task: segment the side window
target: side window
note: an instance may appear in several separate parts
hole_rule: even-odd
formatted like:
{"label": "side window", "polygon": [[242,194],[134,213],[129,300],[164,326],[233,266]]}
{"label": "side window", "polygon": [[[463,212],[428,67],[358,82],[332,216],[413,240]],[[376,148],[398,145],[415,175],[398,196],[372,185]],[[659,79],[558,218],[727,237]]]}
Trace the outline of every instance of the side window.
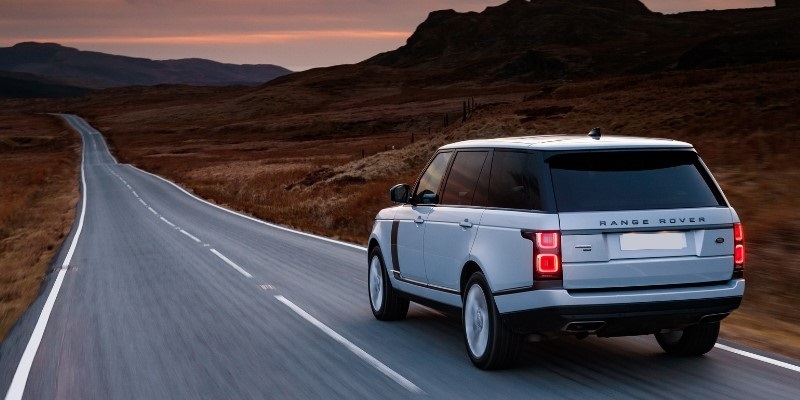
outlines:
{"label": "side window", "polygon": [[495,151],[492,162],[492,167],[489,184],[489,206],[501,208],[526,209],[541,210],[541,199],[536,164],[533,157],[530,153],[509,151]]}
{"label": "side window", "polygon": [[435,204],[439,202],[439,195],[438,191],[445,171],[452,155],[452,152],[444,152],[436,155],[434,159],[429,165],[422,175],[412,198],[412,203],[417,204]]}
{"label": "side window", "polygon": [[484,168],[482,170],[478,179],[472,204],[476,206],[481,206],[485,207],[489,206],[489,183],[492,161],[492,152],[489,152],[486,159]]}
{"label": "side window", "polygon": [[460,151],[456,155],[443,190],[441,204],[460,205],[470,205],[472,204],[478,179],[484,166],[488,152],[484,151]]}

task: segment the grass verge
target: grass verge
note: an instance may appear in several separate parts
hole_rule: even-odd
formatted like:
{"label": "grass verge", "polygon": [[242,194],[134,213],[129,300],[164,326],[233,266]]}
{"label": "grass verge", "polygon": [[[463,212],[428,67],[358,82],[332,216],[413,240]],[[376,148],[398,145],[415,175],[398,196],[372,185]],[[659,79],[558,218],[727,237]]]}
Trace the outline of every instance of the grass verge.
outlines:
{"label": "grass verge", "polygon": [[78,198],[78,181],[80,157],[77,135],[63,126],[56,118],[46,115],[15,113],[6,108],[0,114],[0,196],[3,200],[0,204],[0,337],[4,338],[12,326],[36,298],[48,268],[71,227]]}

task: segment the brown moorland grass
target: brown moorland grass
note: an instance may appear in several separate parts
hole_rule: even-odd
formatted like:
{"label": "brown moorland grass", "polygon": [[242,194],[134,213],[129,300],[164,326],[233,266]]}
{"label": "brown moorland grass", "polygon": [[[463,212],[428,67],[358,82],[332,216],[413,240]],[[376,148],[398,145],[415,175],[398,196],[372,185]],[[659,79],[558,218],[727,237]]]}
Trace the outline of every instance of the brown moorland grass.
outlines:
{"label": "brown moorland grass", "polygon": [[30,114],[13,111],[13,107],[3,107],[0,113],[0,206],[0,338],[4,338],[15,322],[36,298],[48,269],[71,226],[78,197],[78,182],[80,155],[77,135],[66,128],[54,116]]}

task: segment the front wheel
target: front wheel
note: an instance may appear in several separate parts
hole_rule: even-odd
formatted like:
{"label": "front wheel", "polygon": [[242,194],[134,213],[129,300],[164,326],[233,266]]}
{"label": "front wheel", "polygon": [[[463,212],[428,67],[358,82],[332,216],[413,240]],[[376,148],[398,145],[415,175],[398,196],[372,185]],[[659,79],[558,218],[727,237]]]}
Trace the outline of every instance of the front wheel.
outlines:
{"label": "front wheel", "polygon": [[665,352],[676,355],[685,356],[697,356],[702,355],[710,351],[714,346],[718,338],[720,327],[720,322],[709,323],[696,325],[688,327],[683,330],[654,334],[658,343]]}
{"label": "front wheel", "polygon": [[381,254],[380,248],[377,245],[372,251],[369,258],[368,281],[368,289],[371,308],[374,315],[378,320],[387,321],[405,319],[409,306],[409,301],[398,296],[392,288]]}
{"label": "front wheel", "polygon": [[488,370],[505,368],[512,364],[519,350],[521,342],[521,337],[510,330],[503,324],[492,298],[486,279],[481,272],[476,272],[470,278],[466,286],[463,297],[462,322],[467,350],[473,364],[479,368]]}

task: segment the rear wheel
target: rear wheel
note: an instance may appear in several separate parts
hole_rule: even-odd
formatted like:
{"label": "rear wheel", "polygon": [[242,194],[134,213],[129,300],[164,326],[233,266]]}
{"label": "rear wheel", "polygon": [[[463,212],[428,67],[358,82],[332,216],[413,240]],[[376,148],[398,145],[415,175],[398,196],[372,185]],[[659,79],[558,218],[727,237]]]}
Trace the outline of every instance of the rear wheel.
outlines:
{"label": "rear wheel", "polygon": [[519,350],[521,342],[521,337],[510,330],[503,324],[492,298],[484,275],[480,272],[476,272],[470,278],[466,286],[463,297],[462,322],[466,346],[471,360],[478,368],[490,370],[506,368],[512,364]]}
{"label": "rear wheel", "polygon": [[663,350],[670,354],[685,356],[697,356],[702,355],[710,351],[714,346],[718,338],[720,327],[720,322],[709,323],[696,325],[688,327],[683,330],[655,334],[655,338]]}
{"label": "rear wheel", "polygon": [[368,281],[368,289],[371,308],[374,315],[377,319],[386,321],[403,319],[406,317],[409,305],[409,301],[398,296],[392,288],[381,254],[380,248],[377,245],[370,254],[369,260]]}

